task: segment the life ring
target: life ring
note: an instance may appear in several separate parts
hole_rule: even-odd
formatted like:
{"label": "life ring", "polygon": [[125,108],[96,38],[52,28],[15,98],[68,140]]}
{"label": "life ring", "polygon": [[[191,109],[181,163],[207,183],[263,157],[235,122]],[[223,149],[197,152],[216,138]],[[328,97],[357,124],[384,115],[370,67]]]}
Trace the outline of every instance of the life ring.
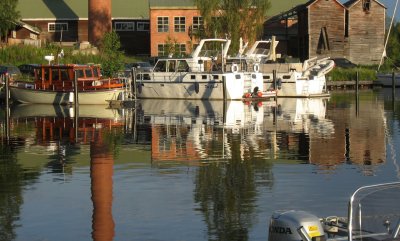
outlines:
{"label": "life ring", "polygon": [[231,71],[234,73],[237,73],[239,69],[238,65],[237,64],[233,64],[231,67]]}
{"label": "life ring", "polygon": [[260,69],[258,68],[260,68],[258,64],[254,64],[253,68],[254,72],[258,73]]}

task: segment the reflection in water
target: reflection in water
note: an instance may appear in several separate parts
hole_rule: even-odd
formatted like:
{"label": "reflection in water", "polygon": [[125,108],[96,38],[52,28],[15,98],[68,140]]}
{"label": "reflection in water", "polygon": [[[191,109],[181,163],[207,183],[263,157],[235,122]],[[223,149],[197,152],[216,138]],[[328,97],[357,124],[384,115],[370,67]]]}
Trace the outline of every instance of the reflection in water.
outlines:
{"label": "reflection in water", "polygon": [[[112,180],[114,160],[113,159],[115,140],[113,129],[123,129],[124,124],[121,119],[116,110],[105,109],[104,106],[81,106],[79,116],[74,116],[73,108],[66,106],[40,105],[18,105],[13,108],[11,114],[11,126],[13,127],[14,135],[18,135],[21,127],[28,129],[32,128],[32,132],[22,132],[29,134],[20,137],[26,145],[32,146],[36,145],[45,147],[47,151],[51,151],[55,154],[49,156],[49,161],[46,166],[54,173],[64,173],[67,171],[72,172],[72,169],[68,169],[70,163],[69,158],[79,154],[79,145],[83,145],[90,144],[91,171],[90,172],[93,209],[92,232],[92,239],[95,241],[109,241],[113,240],[114,234],[114,223],[112,215],[112,200],[113,184]],[[0,239],[3,240],[12,240],[12,232],[3,231],[2,235],[11,237],[10,239]],[[0,173],[5,174],[13,174],[23,173],[22,170],[11,172],[9,170]],[[21,198],[14,198],[16,204],[22,204]],[[9,203],[1,206],[10,210],[11,206]],[[15,182],[15,178],[6,178],[9,180]],[[9,215],[8,220],[13,220],[13,217]],[[1,181],[0,185],[6,184]],[[18,208],[13,209],[18,211]]]}
{"label": "reflection in water", "polygon": [[[290,98],[267,102],[245,103],[238,101],[219,102],[195,101],[141,100],[138,105],[139,113],[137,122],[139,126],[150,126],[152,139],[152,159],[154,163],[160,164],[166,161],[183,161],[190,162],[195,166],[205,162],[227,160],[232,158],[233,148],[237,149],[242,160],[247,156],[255,157],[263,160],[290,159],[298,160],[302,159],[306,162],[312,162],[310,151],[310,138],[329,138],[334,132],[334,126],[332,122],[325,118],[326,106],[326,99],[296,99]],[[239,144],[233,145],[232,140],[233,136],[239,136]]]}
{"label": "reflection in water", "polygon": [[[249,240],[249,231],[253,224],[256,195],[256,183],[260,186],[271,188],[274,182],[274,177],[272,171],[273,160],[285,158],[298,160],[298,156],[309,155],[310,137],[327,138],[334,132],[333,124],[325,118],[326,106],[326,99],[278,99],[277,102],[268,102],[244,103],[240,101],[217,102],[193,101],[171,101],[143,100],[139,102],[139,114],[138,125],[150,125],[152,140],[152,162],[158,165],[164,165],[171,162],[183,162],[200,167],[196,174],[194,195],[195,200],[199,205],[199,209],[203,214],[207,226],[210,240]],[[295,148],[296,152],[292,153]]]}
{"label": "reflection in water", "polygon": [[94,241],[109,241],[113,240],[114,234],[114,223],[112,213],[113,181],[112,178],[114,161],[112,156],[112,152],[107,144],[103,142],[103,139],[100,132],[90,144],[91,170],[91,185],[93,208],[92,237]]}
{"label": "reflection in water", "polygon": [[[2,143],[0,169],[0,186],[4,192],[0,193],[0,212],[6,221],[1,224],[1,239],[12,240],[23,231],[15,231],[16,218],[21,218],[20,209],[24,207],[24,195],[22,191],[28,183],[36,187],[57,181],[62,174],[74,185],[82,186],[82,182],[73,183],[71,176],[85,181],[89,173],[82,172],[90,167],[90,187],[84,197],[90,201],[88,210],[93,211],[91,219],[80,222],[91,224],[90,238],[97,240],[130,239],[134,236],[141,240],[178,240],[164,235],[164,230],[153,231],[162,226],[168,229],[174,226],[169,223],[156,223],[166,219],[158,217],[154,210],[170,209],[181,211],[196,219],[194,224],[188,223],[188,230],[206,230],[204,235],[193,240],[250,240],[253,236],[263,237],[267,236],[266,223],[262,223],[262,230],[254,231],[277,205],[276,196],[283,205],[303,205],[320,198],[317,209],[330,202],[345,199],[341,196],[329,197],[332,192],[339,193],[343,187],[322,180],[328,173],[333,180],[338,175],[355,175],[350,171],[340,170],[349,167],[365,177],[377,175],[377,168],[386,162],[385,130],[387,126],[381,102],[364,97],[358,107],[351,102],[354,98],[333,97],[329,99],[310,99],[280,98],[276,101],[254,103],[210,101],[141,100],[137,102],[136,109],[111,110],[96,106],[80,107],[79,119],[75,119],[73,109],[66,106],[24,105],[11,109],[10,131],[11,135],[10,145]],[[139,143],[151,149],[151,163],[137,165],[137,152],[126,152],[127,143]],[[174,196],[176,190],[182,188],[178,182],[186,182],[189,197],[172,197],[179,201],[168,202],[169,195]],[[147,200],[148,204],[136,203],[138,196],[152,196],[147,193],[156,190],[161,200]],[[390,135],[395,136],[397,122],[388,123],[393,131]],[[28,159],[34,155],[41,155],[37,164]],[[175,225],[181,215],[167,217]],[[45,174],[51,175],[45,177],[41,184],[34,181]],[[296,185],[309,190],[303,194],[296,189]],[[133,234],[123,230],[125,225],[135,230]],[[173,202],[190,208],[171,207]],[[134,184],[130,193],[126,187],[130,181]],[[166,182],[171,185],[167,191],[162,190]],[[27,165],[38,165],[28,171]],[[49,231],[44,227],[41,231],[44,235]],[[121,115],[135,111],[135,115]],[[139,226],[145,216],[147,222]],[[81,173],[77,173],[76,167],[82,168]],[[21,156],[30,151],[28,158]],[[48,223],[56,221],[50,216]],[[118,161],[125,163],[116,167]],[[83,153],[89,149],[89,156]],[[302,172],[309,172],[313,175],[306,175]],[[206,227],[198,228],[199,223]],[[355,176],[345,177],[350,180]]]}

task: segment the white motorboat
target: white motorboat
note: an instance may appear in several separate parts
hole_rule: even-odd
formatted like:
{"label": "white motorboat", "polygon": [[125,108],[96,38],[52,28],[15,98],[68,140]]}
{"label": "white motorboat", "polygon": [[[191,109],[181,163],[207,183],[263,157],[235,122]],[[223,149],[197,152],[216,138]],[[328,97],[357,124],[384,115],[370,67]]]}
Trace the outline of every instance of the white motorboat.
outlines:
{"label": "white motorboat", "polygon": [[324,218],[320,218],[308,212],[295,210],[278,211],[274,212],[270,220],[269,233],[268,241],[307,241],[320,240],[333,241],[346,240],[351,241],[355,240],[392,241],[396,241],[400,239],[400,206],[398,201],[400,197],[400,182],[394,182],[360,187],[351,195],[348,206],[348,213],[347,217],[342,217],[332,216]]}
{"label": "white motorboat", "polygon": [[251,69],[256,70],[262,73],[264,85],[263,90],[276,90],[276,95],[283,97],[302,97],[325,96],[329,95],[326,86],[326,79],[325,75],[331,71],[334,67],[334,61],[328,58],[318,59],[316,57],[307,60],[302,63],[281,63],[276,60],[280,55],[276,53],[276,48],[279,42],[274,37],[270,40],[266,40],[256,41],[250,49],[244,54],[244,49],[241,49],[236,57],[228,58],[228,62],[237,64],[243,68],[241,69]]}
{"label": "white motorboat", "polygon": [[231,41],[226,39],[202,39],[190,58],[169,58],[159,59],[155,65],[153,70],[149,72],[135,72],[133,80],[134,92],[137,98],[142,99],[148,98],[155,99],[191,99],[214,100],[239,100],[249,94],[253,96],[262,97],[263,85],[262,74],[257,71],[246,72],[240,71],[237,65],[226,65],[226,58]]}

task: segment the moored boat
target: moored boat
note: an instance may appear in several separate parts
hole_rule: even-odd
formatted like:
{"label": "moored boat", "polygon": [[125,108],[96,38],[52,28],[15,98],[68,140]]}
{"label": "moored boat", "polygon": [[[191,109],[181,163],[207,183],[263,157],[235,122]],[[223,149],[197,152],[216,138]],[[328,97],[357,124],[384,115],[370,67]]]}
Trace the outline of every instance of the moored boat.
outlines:
{"label": "moored boat", "polygon": [[[124,84],[121,80],[112,78],[103,78],[100,71],[100,67],[95,65],[81,65],[69,64],[67,65],[44,65],[38,66],[35,70],[35,76],[34,81],[13,81],[9,83],[10,97],[13,101],[24,103],[49,104],[73,104],[77,98],[79,104],[107,104],[112,100],[122,99],[125,91]],[[76,78],[77,87],[75,90],[75,79]],[[75,98],[75,93],[79,95]]]}
{"label": "moored boat", "polygon": [[241,99],[247,94],[252,94],[261,97],[263,90],[262,74],[256,71],[249,72],[239,71],[238,66],[234,65],[226,66],[226,58],[231,41],[226,39],[202,39],[190,58],[167,58],[159,59],[155,65],[153,70],[149,72],[137,72],[134,76],[136,98],[143,99],[149,98],[156,99],[192,99],[215,100],[237,100]]}
{"label": "moored boat", "polygon": [[279,42],[273,37],[272,39],[256,41],[245,54],[244,52],[244,48],[241,49],[236,57],[229,58],[228,62],[237,64],[243,69],[252,69],[257,70],[262,73],[264,85],[263,87],[264,91],[271,90],[275,90],[278,97],[318,97],[330,95],[329,94],[326,87],[326,79],[325,75],[331,71],[334,67],[334,61],[328,58],[319,59],[313,58],[304,61],[303,63],[299,62],[289,63],[278,61],[280,54],[276,54],[276,48]]}

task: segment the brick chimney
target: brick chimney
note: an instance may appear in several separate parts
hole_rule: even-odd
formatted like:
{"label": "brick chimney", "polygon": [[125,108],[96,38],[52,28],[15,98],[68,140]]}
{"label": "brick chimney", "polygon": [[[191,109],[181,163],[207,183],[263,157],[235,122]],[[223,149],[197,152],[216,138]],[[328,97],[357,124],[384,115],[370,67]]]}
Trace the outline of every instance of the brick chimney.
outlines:
{"label": "brick chimney", "polygon": [[111,0],[89,0],[88,11],[88,38],[90,43],[96,46],[98,46],[105,33],[113,31],[112,30],[111,9],[112,5],[111,4]]}

